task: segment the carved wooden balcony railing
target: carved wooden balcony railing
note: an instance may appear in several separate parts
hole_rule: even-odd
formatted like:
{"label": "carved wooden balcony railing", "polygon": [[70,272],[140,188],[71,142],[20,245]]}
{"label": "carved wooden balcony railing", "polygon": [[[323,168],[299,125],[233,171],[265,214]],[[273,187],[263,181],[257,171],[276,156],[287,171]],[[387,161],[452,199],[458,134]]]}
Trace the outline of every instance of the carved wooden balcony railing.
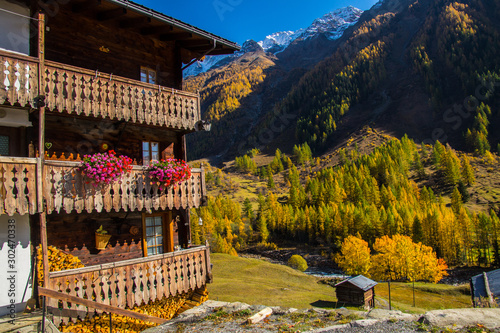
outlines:
{"label": "carved wooden balcony railing", "polygon": [[16,213],[23,215],[26,214],[35,214],[37,211],[37,187],[36,168],[37,159],[33,158],[18,158],[0,157],[0,215],[5,214],[11,216]]}
{"label": "carved wooden balcony railing", "polygon": [[24,56],[20,54],[13,54],[9,52],[0,51],[0,105],[8,104],[8,105],[25,107],[29,106],[33,107],[34,98],[38,95],[38,59],[32,57]]}
{"label": "carved wooden balcony railing", "polygon": [[143,210],[150,212],[154,210],[178,209],[182,208],[187,209],[200,206],[205,190],[202,173],[202,169],[193,169],[191,178],[174,187],[161,188],[158,183],[152,181],[142,166],[134,166],[132,171],[123,175],[119,180],[106,185],[95,186],[87,182],[78,167],[80,163],[74,162],[46,161],[43,178],[44,184],[44,196],[48,213],[64,211],[68,213],[73,211],[80,212],[104,211],[109,212],[113,210],[118,211],[122,209],[126,211]]}
{"label": "carved wooden balcony railing", "polygon": [[59,113],[65,113],[83,116],[108,118],[114,120],[121,120],[141,124],[189,130],[195,130],[195,125],[201,118],[198,95],[182,91],[125,78],[49,61],[45,61],[41,88],[38,87],[38,59],[10,52],[0,51],[1,68],[0,75],[0,104],[5,104],[26,107],[34,107],[34,98],[38,95],[45,95],[46,110]]}
{"label": "carved wooden balcony railing", "polygon": [[[211,279],[211,269],[208,246],[200,246],[194,248],[158,255],[112,263],[50,273],[47,288],[69,295],[91,300],[96,302],[121,308],[132,307],[160,299],[164,297],[175,296],[203,286]],[[83,319],[87,312],[98,310],[59,301],[49,297],[48,302],[49,312],[53,313],[58,324],[67,317],[76,318],[79,314]]]}
{"label": "carved wooden balcony railing", "polygon": [[[199,207],[206,192],[203,173],[203,169],[193,168],[191,178],[174,187],[161,188],[158,183],[152,181],[142,166],[134,166],[131,172],[123,175],[119,180],[110,184],[96,187],[87,182],[79,168],[80,163],[65,161],[46,161],[42,177],[44,190],[42,194],[46,205],[46,213],[63,211],[69,213],[75,211],[79,213],[83,211],[89,212],[118,211],[122,209],[126,211],[143,210],[150,212],[154,210],[187,209]],[[16,213],[21,215],[38,213],[37,202],[37,158],[0,157],[0,215],[6,214],[10,216]]]}

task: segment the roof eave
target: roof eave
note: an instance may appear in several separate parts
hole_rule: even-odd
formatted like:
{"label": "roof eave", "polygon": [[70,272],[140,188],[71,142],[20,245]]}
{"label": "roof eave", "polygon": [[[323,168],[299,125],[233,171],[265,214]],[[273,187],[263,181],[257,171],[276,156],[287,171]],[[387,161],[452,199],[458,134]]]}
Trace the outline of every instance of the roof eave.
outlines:
{"label": "roof eave", "polygon": [[[217,42],[217,44],[227,48],[227,54],[230,54],[241,49],[240,45],[201,29],[176,19],[168,16],[159,12],[136,3],[131,1],[125,0],[106,0],[115,4],[128,9],[132,10],[143,15],[156,19],[162,22],[167,24],[194,34],[206,39]],[[221,51],[219,48],[219,52]]]}

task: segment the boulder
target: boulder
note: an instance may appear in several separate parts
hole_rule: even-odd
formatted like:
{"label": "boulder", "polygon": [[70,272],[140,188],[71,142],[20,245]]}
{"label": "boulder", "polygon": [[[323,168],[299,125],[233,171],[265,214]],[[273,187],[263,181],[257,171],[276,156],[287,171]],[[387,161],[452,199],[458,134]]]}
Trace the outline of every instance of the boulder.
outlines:
{"label": "boulder", "polygon": [[444,327],[449,327],[460,328],[470,326],[475,326],[479,323],[489,329],[500,328],[500,308],[465,308],[463,309],[434,310],[425,313],[419,320],[419,322],[433,326]]}

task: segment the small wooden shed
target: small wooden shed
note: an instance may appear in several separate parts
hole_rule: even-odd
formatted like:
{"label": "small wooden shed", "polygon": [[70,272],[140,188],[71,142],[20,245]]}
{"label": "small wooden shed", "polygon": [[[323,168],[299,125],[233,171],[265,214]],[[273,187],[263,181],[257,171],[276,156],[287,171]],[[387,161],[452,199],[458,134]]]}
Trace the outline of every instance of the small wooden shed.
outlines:
{"label": "small wooden shed", "polygon": [[339,303],[343,303],[362,306],[369,307],[375,307],[375,290],[374,288],[378,283],[361,275],[359,275],[343,281],[335,285],[336,289],[336,296]]}
{"label": "small wooden shed", "polygon": [[474,308],[475,307],[493,307],[500,306],[500,269],[498,269],[493,271],[487,272],[474,276],[470,279],[471,295]]}

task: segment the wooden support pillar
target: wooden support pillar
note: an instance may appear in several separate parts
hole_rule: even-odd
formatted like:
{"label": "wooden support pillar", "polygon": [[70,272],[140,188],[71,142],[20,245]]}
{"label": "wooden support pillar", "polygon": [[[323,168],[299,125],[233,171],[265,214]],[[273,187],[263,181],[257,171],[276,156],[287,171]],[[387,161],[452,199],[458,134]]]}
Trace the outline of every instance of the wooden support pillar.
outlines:
{"label": "wooden support pillar", "polygon": [[206,247],[206,269],[207,283],[212,283],[213,279],[211,262],[210,259],[210,248],[208,240],[207,239],[205,243]]}
{"label": "wooden support pillar", "polygon": [[40,235],[42,251],[43,274],[44,278],[44,287],[49,287],[49,280],[48,247],[47,240],[46,217],[43,195],[43,171],[45,155],[45,109],[43,99],[39,98],[43,95],[43,77],[45,68],[44,64],[45,60],[45,14],[40,12],[38,15],[38,57],[39,61],[38,68],[38,98],[37,105],[39,113],[39,157],[37,163],[37,190],[38,210],[40,214]]}
{"label": "wooden support pillar", "polygon": [[165,229],[166,233],[165,237],[166,245],[166,252],[173,252],[174,250],[174,224],[172,211],[168,211],[165,215],[166,223]]}
{"label": "wooden support pillar", "polygon": [[45,58],[45,16],[41,11],[38,15],[38,57],[39,61],[38,68],[38,88],[37,105],[39,114],[38,145],[39,157],[37,163],[37,186],[38,190],[37,194],[38,206],[38,212],[44,212],[43,203],[43,188],[42,190],[43,182],[42,183],[43,175],[43,169],[45,154],[45,110],[43,97],[43,79],[45,68],[44,64]]}

